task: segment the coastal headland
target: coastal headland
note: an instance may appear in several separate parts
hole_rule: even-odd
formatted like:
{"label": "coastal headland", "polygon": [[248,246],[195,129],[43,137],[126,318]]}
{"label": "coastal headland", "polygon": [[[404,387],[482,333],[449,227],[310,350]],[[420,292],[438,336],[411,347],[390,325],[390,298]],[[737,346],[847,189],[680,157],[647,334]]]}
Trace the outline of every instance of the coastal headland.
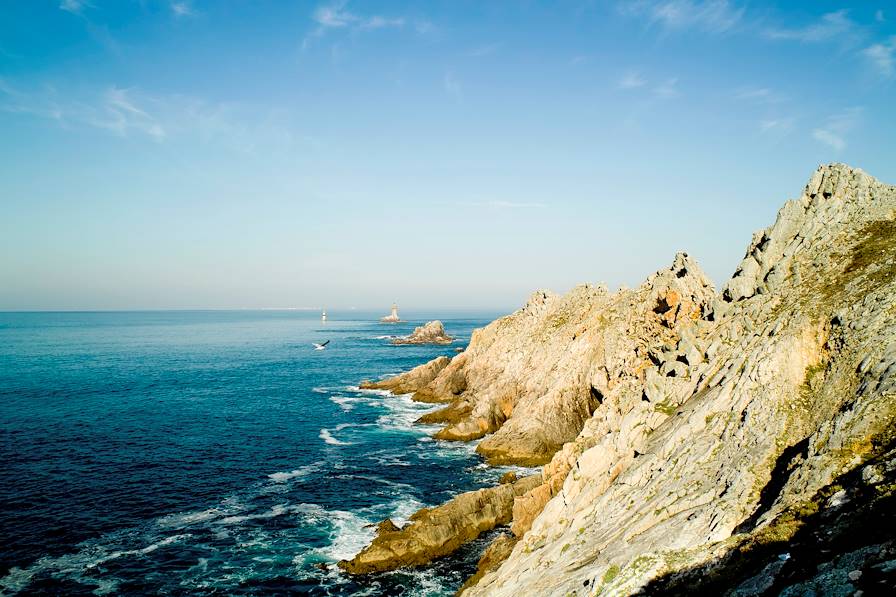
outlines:
{"label": "coastal headland", "polygon": [[402,529],[385,520],[372,544],[339,566],[351,575],[422,565],[495,528],[506,527],[483,553],[478,573],[461,588],[464,595],[777,594],[781,592],[834,594],[875,593],[896,583],[893,492],[896,487],[896,188],[842,163],[819,166],[797,199],[785,202],[772,226],[755,232],[734,275],[718,291],[692,256],[682,252],[636,288],[612,292],[600,285],[582,285],[563,295],[538,290],[521,309],[474,332],[467,348],[452,358],[440,357],[394,378],[363,384],[443,406],[420,421],[442,426],[435,439],[478,442],[476,449],[488,463],[541,467],[537,474],[460,495],[439,507],[418,511]]}

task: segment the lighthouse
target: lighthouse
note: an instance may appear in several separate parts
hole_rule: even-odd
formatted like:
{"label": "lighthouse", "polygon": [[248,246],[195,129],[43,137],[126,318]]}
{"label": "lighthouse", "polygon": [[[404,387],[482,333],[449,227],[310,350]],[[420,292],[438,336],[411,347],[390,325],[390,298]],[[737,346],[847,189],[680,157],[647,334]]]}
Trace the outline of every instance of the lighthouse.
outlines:
{"label": "lighthouse", "polygon": [[391,307],[391,314],[380,319],[381,322],[390,323],[400,322],[400,317],[398,313],[398,309],[397,304],[393,303]]}

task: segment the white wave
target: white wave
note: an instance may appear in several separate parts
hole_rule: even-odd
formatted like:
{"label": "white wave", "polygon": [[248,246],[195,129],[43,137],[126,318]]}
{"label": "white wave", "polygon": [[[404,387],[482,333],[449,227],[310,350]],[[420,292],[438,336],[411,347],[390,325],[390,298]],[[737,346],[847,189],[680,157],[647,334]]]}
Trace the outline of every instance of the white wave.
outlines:
{"label": "white wave", "polygon": [[113,592],[117,589],[117,581],[109,579],[101,579],[85,576],[89,572],[105,563],[122,557],[147,554],[172,543],[191,537],[191,534],[178,534],[159,540],[139,549],[121,550],[112,550],[110,545],[105,545],[94,542],[83,543],[80,551],[55,557],[46,556],[39,559],[27,568],[13,567],[6,576],[0,579],[0,587],[7,591],[18,592],[26,588],[35,576],[47,574],[57,577],[63,576],[81,584],[95,586],[94,594],[105,594]]}
{"label": "white wave", "polygon": [[390,517],[394,523],[395,523],[400,527],[404,526],[409,520],[412,515],[425,506],[425,504],[411,497],[408,497],[398,502]]}
{"label": "white wave", "polygon": [[215,524],[227,526],[241,523],[248,520],[269,519],[278,517],[288,513],[292,510],[285,504],[277,504],[266,511],[261,513],[226,517],[216,521]]}
{"label": "white wave", "polygon": [[320,469],[320,465],[316,463],[314,464],[308,465],[286,472],[276,472],[268,475],[268,478],[272,480],[275,483],[285,483],[292,480],[299,479],[303,479]]}
{"label": "white wave", "polygon": [[351,442],[344,442],[337,439],[332,435],[329,429],[324,428],[320,430],[319,437],[321,439],[328,445],[340,446],[344,446],[351,445]]}
{"label": "white wave", "polygon": [[392,335],[379,335],[381,336],[376,336],[372,339],[380,340],[393,339],[401,337],[402,336]]}
{"label": "white wave", "polygon": [[350,412],[354,407],[354,403],[359,402],[357,398],[346,397],[344,396],[335,395],[330,397],[329,400],[334,403],[338,405],[345,412]]}
{"label": "white wave", "polygon": [[156,521],[159,526],[179,529],[199,523],[209,521],[227,514],[218,508],[211,508],[201,511],[195,512],[171,514],[164,516]]}
{"label": "white wave", "polygon": [[375,529],[371,522],[352,512],[335,510],[328,513],[332,526],[330,534],[330,545],[321,550],[331,561],[335,561],[353,558],[372,541],[375,535]]}

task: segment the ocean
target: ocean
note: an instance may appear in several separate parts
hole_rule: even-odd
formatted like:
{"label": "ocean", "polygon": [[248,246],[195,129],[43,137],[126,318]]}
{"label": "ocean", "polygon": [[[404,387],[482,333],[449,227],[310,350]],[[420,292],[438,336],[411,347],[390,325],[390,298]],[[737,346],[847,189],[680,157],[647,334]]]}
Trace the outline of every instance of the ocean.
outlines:
{"label": "ocean", "polygon": [[[375,313],[333,312],[324,324],[317,313],[301,311],[168,311],[142,312],[0,313],[0,594],[98,594],[209,595],[257,594],[451,596],[473,570],[487,536],[428,567],[352,579],[340,574],[334,563],[357,553],[374,535],[374,525],[387,516],[400,523],[421,507],[436,505],[461,492],[493,484],[507,468],[486,467],[474,452],[475,444],[434,441],[429,436],[436,428],[414,425],[414,420],[433,407],[383,392],[358,390],[359,381],[394,374],[467,345],[472,331],[500,314],[413,314],[405,324],[380,324]],[[413,327],[437,316],[458,340],[451,346],[390,346],[388,336],[408,334]],[[326,350],[316,352],[311,343],[331,340]]]}

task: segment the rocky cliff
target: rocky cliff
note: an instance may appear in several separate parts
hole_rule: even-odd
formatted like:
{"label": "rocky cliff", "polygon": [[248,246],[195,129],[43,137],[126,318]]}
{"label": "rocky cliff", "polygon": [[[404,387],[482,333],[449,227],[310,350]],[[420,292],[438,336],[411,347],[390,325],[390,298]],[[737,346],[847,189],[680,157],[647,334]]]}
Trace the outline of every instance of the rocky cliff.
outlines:
{"label": "rocky cliff", "polygon": [[387,383],[425,401],[447,403],[426,420],[446,425],[436,437],[459,440],[484,438],[477,448],[490,462],[544,464],[541,479],[514,498],[511,529],[488,549],[464,595],[612,595],[673,593],[736,594],[843,594],[892,587],[896,573],[891,495],[896,471],[896,190],[855,169],[836,164],[819,168],[798,199],[785,203],[773,225],[756,233],[736,272],[718,295],[692,259],[683,254],[636,289],[610,293],[601,287],[581,286],[563,297],[540,291],[521,310],[476,332],[464,354],[425,365]]}

